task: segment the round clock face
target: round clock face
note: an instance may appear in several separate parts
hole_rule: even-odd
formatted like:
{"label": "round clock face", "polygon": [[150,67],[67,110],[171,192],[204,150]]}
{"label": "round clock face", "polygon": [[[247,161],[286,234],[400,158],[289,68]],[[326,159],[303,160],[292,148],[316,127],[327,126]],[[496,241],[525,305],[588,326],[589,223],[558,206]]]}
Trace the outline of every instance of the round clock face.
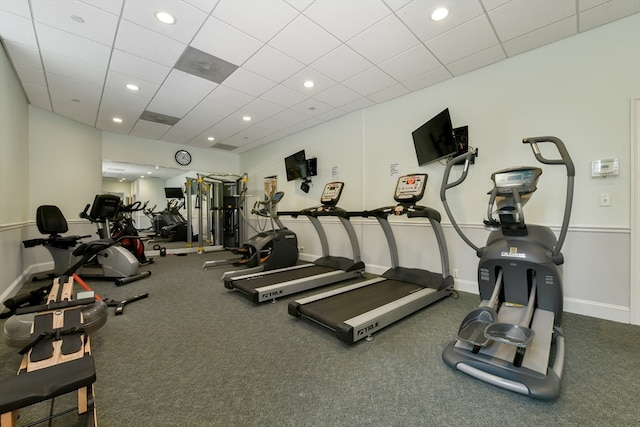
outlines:
{"label": "round clock face", "polygon": [[176,152],[175,156],[175,160],[176,160],[178,164],[185,166],[191,163],[192,158],[190,153],[188,151],[184,150],[180,150]]}

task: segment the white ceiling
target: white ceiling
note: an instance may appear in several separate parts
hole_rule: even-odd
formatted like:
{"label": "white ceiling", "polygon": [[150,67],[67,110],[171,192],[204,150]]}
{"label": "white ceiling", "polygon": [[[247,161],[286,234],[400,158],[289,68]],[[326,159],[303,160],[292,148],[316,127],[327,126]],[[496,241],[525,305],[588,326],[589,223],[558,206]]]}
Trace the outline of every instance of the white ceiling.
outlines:
{"label": "white ceiling", "polygon": [[[55,0],[0,0],[0,37],[31,104],[102,130],[200,147],[222,144],[221,148],[239,153],[355,110],[361,109],[420,89],[624,17],[640,11],[640,0],[218,0]],[[198,49],[239,67],[225,80],[218,84],[173,68],[187,47]],[[174,125],[139,119],[144,110],[181,119]],[[432,22],[428,15],[439,5],[448,5],[451,15],[443,22]],[[163,25],[153,15],[160,10],[171,12],[178,19],[174,25]],[[141,90],[132,93],[124,85],[134,82]],[[302,86],[308,78],[316,82],[311,90]],[[124,120],[119,125],[111,120],[116,116]],[[243,121],[242,116],[251,116],[251,122]]]}

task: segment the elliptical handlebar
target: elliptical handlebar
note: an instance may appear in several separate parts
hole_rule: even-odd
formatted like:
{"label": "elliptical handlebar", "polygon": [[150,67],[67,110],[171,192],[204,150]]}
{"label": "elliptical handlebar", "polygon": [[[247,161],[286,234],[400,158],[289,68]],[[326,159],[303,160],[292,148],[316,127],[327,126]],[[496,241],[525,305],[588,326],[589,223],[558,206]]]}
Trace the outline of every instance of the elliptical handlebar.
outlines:
{"label": "elliptical handlebar", "polygon": [[[452,225],[458,234],[470,247],[474,249],[479,257],[481,256],[481,249],[472,242],[463,232],[460,228],[451,212],[450,208],[446,199],[446,191],[451,188],[455,187],[462,183],[467,177],[470,161],[476,155],[476,151],[472,150],[462,154],[450,160],[446,166],[440,191],[440,197],[448,217]],[[451,183],[449,183],[449,178],[452,166],[464,162],[464,166],[462,174],[458,179]]]}
{"label": "elliptical handlebar", "polygon": [[[540,137],[528,137],[523,139],[523,144],[530,144],[536,158],[540,163],[547,164],[566,165],[567,171],[567,176],[575,176],[575,168],[572,160],[563,142],[559,138],[551,136],[542,136]],[[537,144],[542,142],[551,142],[555,144],[562,159],[546,159],[541,153]]]}
{"label": "elliptical handlebar", "polygon": [[[561,250],[568,231],[570,217],[571,215],[574,186],[575,168],[572,160],[564,144],[559,138],[551,136],[543,136],[541,137],[531,137],[522,139],[524,144],[530,144],[535,156],[537,160],[544,164],[559,165],[565,165],[567,172],[567,188],[563,221],[558,239],[552,253],[553,261],[558,265],[563,263],[563,258]],[[562,159],[547,159],[541,153],[537,144],[541,142],[550,142],[554,143]]]}

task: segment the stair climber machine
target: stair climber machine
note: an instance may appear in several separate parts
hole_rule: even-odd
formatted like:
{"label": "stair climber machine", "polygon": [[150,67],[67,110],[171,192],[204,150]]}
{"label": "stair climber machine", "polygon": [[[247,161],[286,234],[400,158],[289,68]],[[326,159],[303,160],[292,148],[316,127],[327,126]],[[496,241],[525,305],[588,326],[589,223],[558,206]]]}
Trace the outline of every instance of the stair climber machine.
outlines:
{"label": "stair climber machine", "polygon": [[[564,166],[567,171],[567,189],[562,226],[557,240],[552,230],[544,226],[525,224],[523,207],[533,194],[542,170],[536,167],[515,167],[494,172],[491,177],[495,187],[491,190],[485,226],[491,231],[485,247],[478,248],[465,236],[452,215],[446,199],[446,192],[466,180],[471,152],[459,156],[449,162],[445,170],[440,196],[453,226],[464,241],[475,250],[479,258],[478,279],[481,302],[479,307],[469,313],[460,324],[457,339],[447,346],[442,355],[444,362],[451,367],[490,384],[537,399],[552,400],[559,395],[564,361],[565,341],[560,327],[563,308],[562,275],[563,255],[561,251],[568,229],[572,203],[575,170],[573,163],[562,141],[554,136],[524,138],[523,143],[530,145],[537,160],[543,164]],[[555,144],[561,159],[548,159],[541,154],[538,144],[547,142]],[[462,176],[449,184],[450,167],[464,161]]]}
{"label": "stair climber machine", "polygon": [[[398,204],[360,213],[352,214],[376,218],[384,233],[390,250],[391,268],[380,277],[346,286],[340,288],[290,302],[288,306],[289,315],[308,318],[332,330],[341,341],[353,343],[362,339],[372,340],[372,334],[393,323],[451,294],[453,290],[454,280],[449,274],[448,254],[443,231],[440,222],[441,216],[436,210],[415,204],[423,198],[428,176],[424,174],[414,174],[400,177],[397,183],[394,197]],[[388,219],[389,215],[405,215],[409,218],[418,218],[428,220],[435,234],[441,262],[442,273],[435,273],[427,270],[400,266],[396,241]]]}
{"label": "stair climber machine", "polygon": [[[246,295],[252,302],[257,303],[268,301],[276,302],[276,298],[354,278],[361,277],[365,268],[364,264],[360,259],[360,251],[356,233],[349,219],[349,213],[337,205],[345,184],[341,182],[332,182],[325,185],[321,198],[321,204],[299,211],[278,212],[278,216],[306,216],[315,228],[321,243],[322,256],[311,263],[305,263],[283,268],[251,274],[229,277],[223,276],[224,286],[229,289],[237,289]],[[327,236],[320,220],[321,216],[338,218],[347,233],[352,247],[353,259],[330,255]]]}
{"label": "stair climber machine", "polygon": [[275,213],[275,207],[283,198],[285,192],[276,192],[265,196],[265,200],[256,202],[252,210],[259,218],[266,218],[271,224],[271,230],[263,231],[253,228],[258,233],[246,241],[241,247],[229,249],[232,253],[242,256],[233,259],[206,261],[203,265],[203,269],[231,265],[238,267],[247,267],[242,270],[235,270],[224,273],[223,279],[243,275],[276,269],[296,265],[298,258],[298,247],[296,234],[285,227]]}

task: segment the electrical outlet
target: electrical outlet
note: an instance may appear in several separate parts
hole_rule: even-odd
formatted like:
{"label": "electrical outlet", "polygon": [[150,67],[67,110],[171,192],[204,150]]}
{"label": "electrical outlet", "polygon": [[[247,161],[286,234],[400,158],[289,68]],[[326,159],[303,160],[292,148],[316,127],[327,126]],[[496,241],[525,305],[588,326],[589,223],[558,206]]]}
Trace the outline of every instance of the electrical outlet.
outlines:
{"label": "electrical outlet", "polygon": [[304,251],[304,247],[299,247],[298,250],[299,252],[303,252]]}
{"label": "electrical outlet", "polygon": [[459,273],[457,268],[453,268],[452,270],[452,274],[453,278],[458,278],[458,275]]}
{"label": "electrical outlet", "polygon": [[610,207],[611,205],[611,197],[610,193],[601,193],[600,196],[600,206],[603,207]]}

